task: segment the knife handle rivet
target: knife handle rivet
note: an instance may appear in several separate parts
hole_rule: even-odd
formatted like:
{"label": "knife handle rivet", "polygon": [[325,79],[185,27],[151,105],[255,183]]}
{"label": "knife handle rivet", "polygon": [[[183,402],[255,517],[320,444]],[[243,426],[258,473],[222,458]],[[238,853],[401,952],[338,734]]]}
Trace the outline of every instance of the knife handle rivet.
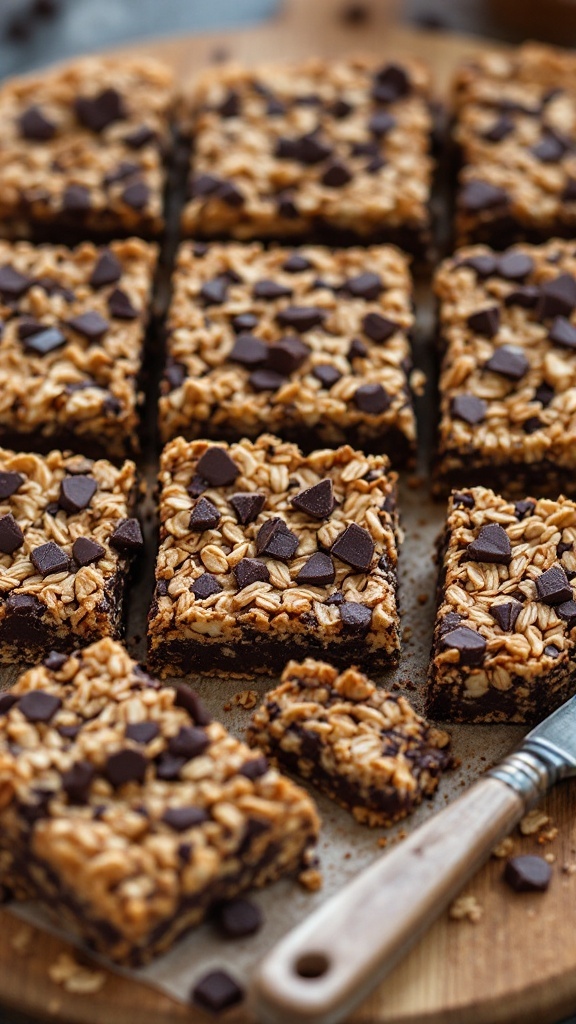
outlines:
{"label": "knife handle rivet", "polygon": [[294,964],[295,973],[300,977],[308,979],[315,979],[324,976],[330,968],[330,961],[326,954],[319,952],[309,952],[299,956]]}

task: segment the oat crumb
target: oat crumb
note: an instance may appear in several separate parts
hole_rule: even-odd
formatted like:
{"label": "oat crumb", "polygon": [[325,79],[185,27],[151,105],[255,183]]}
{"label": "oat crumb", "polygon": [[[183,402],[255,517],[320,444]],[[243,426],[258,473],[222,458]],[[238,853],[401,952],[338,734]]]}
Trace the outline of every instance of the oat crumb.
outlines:
{"label": "oat crumb", "polygon": [[543,859],[547,861],[547,862],[551,864],[555,863],[556,859],[556,855],[553,853],[549,852],[545,854]]}
{"label": "oat crumb", "polygon": [[423,593],[418,594],[417,596],[417,600],[420,605],[423,605],[427,603],[429,596],[427,593],[421,592]]}
{"label": "oat crumb", "polygon": [[10,941],[11,946],[18,954],[24,954],[27,952],[33,937],[33,931],[32,927],[25,925],[14,934]]}
{"label": "oat crumb", "polygon": [[451,905],[449,909],[449,917],[454,920],[461,920],[466,919],[475,924],[479,922],[483,915],[483,909],[474,895],[464,895],[457,898]]}
{"label": "oat crumb", "polygon": [[576,862],[565,862],[562,866],[561,870],[563,874],[570,876],[576,873]]}
{"label": "oat crumb", "polygon": [[388,838],[386,837],[380,837],[377,842],[377,844],[380,848],[384,848],[387,846],[388,842]]}
{"label": "oat crumb", "polygon": [[311,892],[315,892],[322,888],[323,882],[322,872],[315,868],[309,868],[301,872],[298,876],[298,881],[302,887]]}
{"label": "oat crumb", "polygon": [[402,636],[403,641],[406,642],[411,638],[413,632],[411,627],[407,626],[403,631]]}
{"label": "oat crumb", "polygon": [[537,808],[524,815],[519,824],[520,832],[524,835],[533,835],[550,822],[550,818],[541,810]]}
{"label": "oat crumb", "polygon": [[250,710],[254,708],[258,701],[258,694],[256,690],[248,689],[239,692],[234,695],[232,701],[234,705],[243,707],[246,710]]}
{"label": "oat crumb", "polygon": [[106,980],[104,972],[88,968],[78,963],[73,956],[67,953],[61,953],[57,959],[48,969],[50,979],[57,984],[61,985],[67,992],[82,994],[90,994],[101,990]]}
{"label": "oat crumb", "polygon": [[557,837],[559,830],[556,826],[553,826],[538,835],[537,840],[538,844],[542,845],[553,842],[556,837]]}
{"label": "oat crumb", "polygon": [[499,859],[503,859],[509,857],[512,853],[514,849],[514,842],[511,836],[506,836],[492,851],[492,856]]}

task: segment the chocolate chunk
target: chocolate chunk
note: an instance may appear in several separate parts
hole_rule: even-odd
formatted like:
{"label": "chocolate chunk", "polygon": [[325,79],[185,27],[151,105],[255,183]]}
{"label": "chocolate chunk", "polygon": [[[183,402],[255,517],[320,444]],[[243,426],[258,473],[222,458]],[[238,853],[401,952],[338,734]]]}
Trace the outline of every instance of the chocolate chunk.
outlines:
{"label": "chocolate chunk", "polygon": [[6,599],[7,608],[12,615],[29,618],[41,616],[44,610],[43,604],[33,594],[20,594],[11,592]]}
{"label": "chocolate chunk", "polygon": [[104,187],[108,188],[113,185],[125,180],[135,174],[140,172],[141,168],[139,164],[131,161],[122,161],[105,173],[103,180]]}
{"label": "chocolate chunk", "polygon": [[484,368],[492,372],[497,373],[512,380],[519,380],[528,372],[530,365],[523,350],[520,347],[512,345],[504,345],[496,349],[495,353],[485,364]]}
{"label": "chocolate chunk", "polygon": [[242,558],[233,570],[238,589],[243,589],[257,581],[268,582],[269,578],[269,572],[265,564],[261,560],[250,558]]}
{"label": "chocolate chunk", "polygon": [[8,301],[12,301],[21,297],[33,285],[33,280],[29,277],[21,273],[7,263],[0,267],[0,294],[2,298]]}
{"label": "chocolate chunk", "polygon": [[244,314],[239,314],[233,318],[232,323],[233,330],[237,333],[252,331],[251,330],[258,325],[258,317],[252,313],[242,313]]}
{"label": "chocolate chunk", "polygon": [[216,528],[221,518],[220,513],[213,503],[204,497],[200,497],[192,512],[189,522],[189,529],[193,532],[203,532],[203,531]]}
{"label": "chocolate chunk", "polygon": [[482,133],[482,138],[488,141],[496,143],[501,141],[510,135],[514,130],[514,120],[507,114],[503,114],[493,122],[489,129]]}
{"label": "chocolate chunk", "polygon": [[512,600],[501,603],[494,604],[489,607],[489,612],[504,632],[512,632],[519,614],[522,609],[522,604],[516,600]]}
{"label": "chocolate chunk", "polygon": [[551,881],[552,871],[550,864],[542,857],[528,854],[509,858],[506,863],[503,877],[507,884],[516,892],[543,892],[547,890]]}
{"label": "chocolate chunk", "polygon": [[184,364],[177,362],[173,362],[166,366],[164,375],[164,379],[168,384],[170,390],[176,389],[182,386],[187,376],[187,369]]}
{"label": "chocolate chunk", "polygon": [[17,695],[9,692],[2,692],[0,695],[0,715],[6,715],[11,708],[17,703],[19,699]]}
{"label": "chocolate chunk", "polygon": [[340,380],[342,375],[340,371],[335,367],[330,364],[320,364],[312,368],[312,375],[318,379],[324,388],[330,388]]}
{"label": "chocolate chunk", "polygon": [[60,508],[68,512],[75,513],[87,508],[97,490],[97,482],[93,477],[80,474],[63,478],[61,483],[58,501]]}
{"label": "chocolate chunk", "polygon": [[132,149],[137,150],[141,149],[146,145],[156,140],[157,137],[156,132],[147,125],[143,124],[124,136],[123,141]]}
{"label": "chocolate chunk", "polygon": [[463,394],[453,397],[451,405],[451,412],[453,417],[464,421],[471,425],[475,425],[481,422],[485,419],[487,410],[487,403],[483,400],[471,394]]}
{"label": "chocolate chunk", "polygon": [[197,472],[200,477],[214,487],[226,486],[234,482],[240,473],[238,466],[223,448],[212,446],[206,450],[197,463]]}
{"label": "chocolate chunk", "polygon": [[267,116],[272,117],[285,115],[287,106],[278,99],[272,96],[267,102],[266,111]]}
{"label": "chocolate chunk", "polygon": [[338,536],[332,546],[331,554],[358,571],[365,572],[369,571],[374,553],[374,543],[368,531],[354,523],[347,526]]}
{"label": "chocolate chunk", "polygon": [[227,205],[234,208],[242,206],[245,201],[244,195],[238,187],[232,181],[224,181],[219,187],[216,194],[218,199],[219,199]]}
{"label": "chocolate chunk", "polygon": [[375,73],[375,88],[378,87],[378,94],[373,96],[380,102],[392,102],[409,94],[411,90],[411,84],[410,79],[405,69],[399,64],[391,62],[384,65],[380,70]]}
{"label": "chocolate chunk", "polygon": [[286,194],[278,196],[277,208],[278,213],[281,218],[292,220],[298,219],[300,215],[297,207],[294,198]]}
{"label": "chocolate chunk", "polygon": [[321,552],[314,552],[302,567],[296,577],[296,583],[299,584],[317,586],[325,586],[333,583],[335,578],[335,569],[331,558],[327,555]]}
{"label": "chocolate chunk", "polygon": [[390,406],[392,402],[392,398],[384,388],[379,384],[366,384],[360,386],[354,394],[353,399],[355,404],[360,411],[370,415],[378,415],[386,411]]}
{"label": "chocolate chunk", "polygon": [[30,690],[18,699],[18,709],[27,720],[31,722],[49,722],[60,708],[62,704],[61,699],[54,695],[42,690]]}
{"label": "chocolate chunk", "polygon": [[498,306],[492,306],[478,311],[468,316],[467,320],[467,324],[470,329],[476,333],[486,337],[491,338],[497,333],[500,325],[500,312]]}
{"label": "chocolate chunk", "polygon": [[264,507],[266,500],[265,495],[257,492],[238,492],[228,499],[236,514],[239,523],[243,525],[255,520]]}
{"label": "chocolate chunk", "polygon": [[498,268],[498,260],[492,253],[482,253],[465,258],[456,265],[463,267],[468,267],[474,270],[479,278],[484,279],[495,274]]}
{"label": "chocolate chunk", "polygon": [[50,541],[33,549],[30,555],[30,558],[37,572],[44,577],[52,574],[69,571],[69,560],[68,556],[64,550],[52,541]]}
{"label": "chocolate chunk", "polygon": [[208,482],[204,480],[197,474],[195,474],[187,488],[188,494],[193,498],[199,497],[207,488],[209,486]]}
{"label": "chocolate chunk", "polygon": [[532,272],[534,265],[532,258],[526,254],[516,250],[508,250],[499,257],[498,264],[498,271],[501,276],[508,280],[515,281],[520,281],[524,279]]}
{"label": "chocolate chunk", "polygon": [[96,771],[93,765],[86,761],[80,761],[73,764],[70,769],[63,772],[61,779],[63,789],[72,804],[83,804],[88,802],[91,785],[96,775]]}
{"label": "chocolate chunk", "polygon": [[389,339],[399,328],[398,324],[384,317],[377,313],[372,312],[363,317],[362,324],[362,328],[365,334],[372,340],[377,343],[382,343]]}
{"label": "chocolate chunk", "polygon": [[56,651],[51,651],[43,661],[42,664],[51,671],[59,671],[68,660],[67,655]]}
{"label": "chocolate chunk", "polygon": [[107,88],[97,95],[92,97],[78,97],[74,103],[76,115],[81,123],[87,128],[97,133],[101,132],[110,124],[125,117],[125,113],[122,98],[114,88]]}
{"label": "chocolate chunk", "polygon": [[84,336],[90,341],[95,341],[100,339],[106,332],[110,326],[109,322],[105,319],[96,311],[88,311],[75,317],[68,321],[68,326]]}
{"label": "chocolate chunk", "polygon": [[557,544],[556,551],[557,555],[560,559],[564,553],[568,551],[572,551],[574,546],[572,542],[565,542],[561,541]]}
{"label": "chocolate chunk", "polygon": [[374,300],[380,295],[383,289],[383,283],[379,274],[370,272],[366,272],[347,280],[345,284],[346,289],[352,296],[362,298],[368,300]]}
{"label": "chocolate chunk", "polygon": [[298,547],[299,539],[289,528],[281,517],[275,517],[266,521],[260,528],[256,537],[256,555],[266,555],[273,558],[286,561],[292,558]]}
{"label": "chocolate chunk", "polygon": [[197,197],[208,196],[214,194],[222,184],[221,179],[209,174],[200,174],[191,178],[188,185],[188,198],[193,199]]}
{"label": "chocolate chunk", "polygon": [[19,318],[17,325],[17,332],[19,340],[25,340],[42,331],[45,329],[45,325],[44,325],[34,317],[27,316],[23,316]]}
{"label": "chocolate chunk", "polygon": [[354,108],[352,104],[340,97],[330,106],[328,113],[336,119],[340,120],[345,118],[351,114]]}
{"label": "chocolate chunk", "polygon": [[141,210],[148,204],[151,194],[149,186],[144,181],[135,181],[127,186],[122,193],[122,199],[127,205],[136,210]]}
{"label": "chocolate chunk", "polygon": [[512,553],[510,540],[505,530],[499,524],[493,523],[481,527],[476,539],[469,544],[466,550],[468,558],[476,561],[503,564],[510,564]]}
{"label": "chocolate chunk", "polygon": [[562,194],[562,199],[567,202],[572,202],[576,201],[576,180],[569,178]]}
{"label": "chocolate chunk", "polygon": [[314,518],[321,519],[329,517],[335,508],[336,502],[334,498],[332,480],[330,478],[322,480],[316,484],[309,487],[295,495],[291,500],[291,504],[299,510]]}
{"label": "chocolate chunk", "polygon": [[117,288],[112,291],[108,298],[108,307],[110,315],[118,319],[125,320],[132,320],[137,318],[139,314],[138,310],[134,307],[128,295],[122,290]]}
{"label": "chocolate chunk", "polygon": [[19,473],[10,471],[0,471],[0,501],[4,501],[18,491],[25,481],[25,477]]}
{"label": "chocolate chunk", "polygon": [[115,529],[109,540],[110,545],[123,555],[135,553],[141,551],[144,546],[144,542],[139,521],[135,518],[129,518],[121,521]]}
{"label": "chocolate chunk", "polygon": [[552,324],[549,334],[550,341],[562,347],[572,349],[576,348],[576,327],[565,316],[556,316]]}
{"label": "chocolate chunk", "polygon": [[342,187],[352,180],[353,176],[348,167],[341,161],[335,160],[325,170],[321,178],[322,183],[327,186],[333,188],[338,188]]}
{"label": "chocolate chunk", "polygon": [[282,265],[282,269],[286,272],[291,273],[297,273],[305,271],[311,268],[312,265],[306,257],[295,252],[286,259]]}
{"label": "chocolate chunk", "polygon": [[288,306],[278,312],[276,318],[279,324],[283,327],[288,327],[293,329],[300,333],[304,332],[322,324],[326,318],[328,314],[326,310],[315,307],[299,306]]}
{"label": "chocolate chunk", "polygon": [[319,139],[314,131],[295,139],[285,138],[278,139],[275,151],[275,157],[294,160],[309,166],[316,165],[331,156],[332,152],[331,146]]}
{"label": "chocolate chunk", "polygon": [[242,938],[253,934],[259,930],[263,922],[262,914],[258,906],[243,898],[237,898],[218,906],[215,914],[217,926],[226,938],[235,939]]}
{"label": "chocolate chunk", "polygon": [[24,345],[26,350],[39,355],[44,355],[61,347],[66,343],[66,337],[57,327],[50,327],[45,329],[41,329],[30,334],[25,338]]}
{"label": "chocolate chunk", "polygon": [[178,757],[182,757],[188,760],[201,755],[208,748],[210,741],[204,729],[193,726],[184,726],[179,729],[178,733],[171,737],[168,742],[168,749],[171,754]]}
{"label": "chocolate chunk", "polygon": [[570,630],[576,626],[576,601],[570,599],[556,606],[556,614],[566,621],[567,629]]}
{"label": "chocolate chunk", "polygon": [[214,1014],[220,1014],[225,1010],[243,1001],[244,997],[244,990],[225,970],[212,970],[205,974],[192,988],[191,1000],[204,1009]]}
{"label": "chocolate chunk", "polygon": [[472,180],[465,183],[459,192],[458,205],[469,213],[481,212],[499,206],[506,206],[509,200],[508,194],[504,189],[481,180]]}
{"label": "chocolate chunk", "polygon": [[576,305],[576,279],[570,274],[564,273],[540,286],[540,297],[537,308],[538,319],[560,316],[570,316]]}
{"label": "chocolate chunk", "polygon": [[344,629],[348,632],[355,633],[362,633],[367,631],[371,624],[372,615],[371,609],[364,605],[354,602],[345,601],[341,606],[340,613]]}
{"label": "chocolate chunk", "polygon": [[91,206],[91,194],[87,187],[77,184],[70,184],[64,191],[62,197],[62,205],[64,210],[68,212],[83,213],[89,210]]}
{"label": "chocolate chunk", "polygon": [[538,417],[534,416],[528,418],[523,422],[522,427],[525,433],[530,435],[534,433],[543,428],[544,425]]}
{"label": "chocolate chunk", "polygon": [[560,161],[564,155],[567,148],[565,142],[555,134],[544,128],[540,141],[530,149],[531,153],[539,160],[546,163],[555,163]]}
{"label": "chocolate chunk", "polygon": [[166,753],[162,753],[156,760],[156,777],[164,781],[171,781],[179,778],[179,773],[186,763],[186,759],[175,757]]}
{"label": "chocolate chunk", "polygon": [[104,775],[115,789],[129,782],[143,783],[148,762],[146,757],[138,751],[131,748],[124,748],[109,756],[104,766]]}
{"label": "chocolate chunk", "polygon": [[452,612],[447,612],[438,622],[436,628],[439,635],[440,636],[452,631],[459,625],[463,618],[458,613]]}
{"label": "chocolate chunk", "polygon": [[251,387],[258,393],[266,391],[276,391],[286,383],[287,378],[273,370],[261,369],[254,372],[249,376],[248,381]]}
{"label": "chocolate chunk", "polygon": [[72,549],[72,555],[77,564],[82,567],[95,563],[105,556],[106,553],[104,547],[89,538],[79,537],[74,542]]}
{"label": "chocolate chunk", "polygon": [[226,302],[227,293],[230,283],[230,279],[223,275],[214,278],[204,283],[200,290],[200,296],[206,305],[218,305]]}
{"label": "chocolate chunk", "polygon": [[276,344],[271,345],[268,350],[268,364],[271,369],[283,376],[288,376],[296,370],[303,364],[310,354],[310,349],[297,336],[289,336],[279,340]]}
{"label": "chocolate chunk", "polygon": [[248,366],[255,366],[266,361],[268,356],[268,346],[260,339],[249,333],[241,333],[236,338],[232,349],[229,356],[230,360]]}
{"label": "chocolate chunk", "polygon": [[477,632],[465,626],[460,626],[443,634],[441,638],[441,644],[442,648],[456,649],[459,653],[459,663],[463,665],[475,666],[483,663],[486,647],[486,640]]}
{"label": "chocolate chunk", "polygon": [[540,294],[539,290],[536,286],[528,285],[520,286],[509,293],[504,300],[505,306],[508,307],[516,305],[522,308],[533,309],[538,305]]}
{"label": "chocolate chunk", "polygon": [[234,90],[229,90],[229,91],[223,102],[218,106],[218,111],[223,118],[237,117],[241,111],[240,95]]}
{"label": "chocolate chunk", "polygon": [[568,579],[565,571],[561,564],[555,564],[536,578],[535,582],[538,600],[553,606],[561,604],[567,601],[571,601],[573,597],[572,588]]}
{"label": "chocolate chunk", "polygon": [[11,513],[0,517],[0,551],[6,554],[11,554],[23,545],[24,541],[24,536],[20,526]]}
{"label": "chocolate chunk", "polygon": [[292,289],[276,281],[266,279],[262,279],[254,284],[252,292],[254,299],[275,300],[279,298],[290,297],[292,294]]}
{"label": "chocolate chunk", "polygon": [[190,588],[191,591],[197,599],[205,599],[220,592],[224,589],[215,576],[208,572],[204,572],[201,576],[197,578]]}
{"label": "chocolate chunk", "polygon": [[176,807],[168,808],[164,813],[162,820],[165,824],[177,832],[182,832],[199,825],[210,819],[207,812],[200,808],[192,806],[186,807]]}
{"label": "chocolate chunk", "polygon": [[24,111],[22,115],[18,118],[19,129],[22,136],[27,139],[33,141],[47,141],[51,139],[56,135],[57,127],[53,121],[49,119],[39,106],[33,105]]}
{"label": "chocolate chunk", "polygon": [[210,724],[211,718],[197,693],[189,687],[183,684],[179,684],[174,687],[175,693],[175,706],[184,708],[198,725],[206,725]]}
{"label": "chocolate chunk", "polygon": [[348,359],[351,361],[357,358],[365,358],[368,354],[368,350],[363,341],[359,338],[356,337],[352,339],[348,352]]}
{"label": "chocolate chunk", "polygon": [[159,725],[155,722],[151,721],[144,721],[136,723],[130,723],[126,725],[125,733],[126,737],[138,743],[146,744],[150,742],[159,735],[160,731]]}
{"label": "chocolate chunk", "polygon": [[387,112],[382,110],[378,110],[371,115],[368,122],[368,129],[375,138],[382,138],[388,134],[396,125],[396,118]]}
{"label": "chocolate chunk", "polygon": [[253,781],[265,774],[269,769],[269,764],[265,756],[259,756],[245,762],[238,770],[238,774],[239,774]]}

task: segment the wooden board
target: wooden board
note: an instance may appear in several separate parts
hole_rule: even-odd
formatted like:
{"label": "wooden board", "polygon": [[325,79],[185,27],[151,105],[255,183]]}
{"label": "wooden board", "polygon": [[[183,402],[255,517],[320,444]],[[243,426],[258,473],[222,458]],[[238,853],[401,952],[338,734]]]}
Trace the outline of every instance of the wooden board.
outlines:
{"label": "wooden board", "polygon": [[[492,860],[467,889],[484,909],[480,923],[442,919],[351,1019],[351,1024],[549,1024],[576,1008],[576,947],[571,909],[576,896],[576,875],[561,872],[561,865],[576,863],[575,786],[564,784],[543,805],[560,833],[546,849],[555,855],[554,881],[548,895],[516,896],[501,883],[502,861]],[[250,63],[318,54],[327,56],[350,52],[376,52],[383,58],[411,52],[424,58],[432,65],[440,92],[445,88],[456,61],[481,49],[482,42],[445,34],[421,32],[393,23],[391,8],[382,0],[373,3],[367,23],[353,26],[342,20],[339,0],[289,0],[275,21],[241,32],[145,43],[137,49],[168,61],[184,80],[211,61],[229,57]],[[167,1021],[197,1024],[207,1018],[155,991],[110,973],[101,991],[87,996],[69,994],[49,980],[48,968],[68,945],[43,932],[35,931],[23,952],[16,951],[23,924],[4,911],[0,931],[0,998],[6,1006],[38,1018],[81,1024],[163,1024]],[[516,848],[540,852],[535,836],[516,841]],[[233,1021],[247,1019],[234,1013]]]}

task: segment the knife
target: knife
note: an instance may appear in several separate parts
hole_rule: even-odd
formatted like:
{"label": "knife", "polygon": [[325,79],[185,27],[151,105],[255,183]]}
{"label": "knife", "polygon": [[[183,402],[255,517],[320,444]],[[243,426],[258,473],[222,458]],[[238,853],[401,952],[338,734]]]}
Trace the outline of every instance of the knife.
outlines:
{"label": "knife", "polygon": [[488,771],[462,795],[413,832],[393,850],[380,857],[278,943],[256,969],[249,994],[258,1024],[339,1024],[388,973],[447,906],[489,856],[493,848],[556,782],[576,774],[576,697],[572,698],[526,735],[518,749]]}

